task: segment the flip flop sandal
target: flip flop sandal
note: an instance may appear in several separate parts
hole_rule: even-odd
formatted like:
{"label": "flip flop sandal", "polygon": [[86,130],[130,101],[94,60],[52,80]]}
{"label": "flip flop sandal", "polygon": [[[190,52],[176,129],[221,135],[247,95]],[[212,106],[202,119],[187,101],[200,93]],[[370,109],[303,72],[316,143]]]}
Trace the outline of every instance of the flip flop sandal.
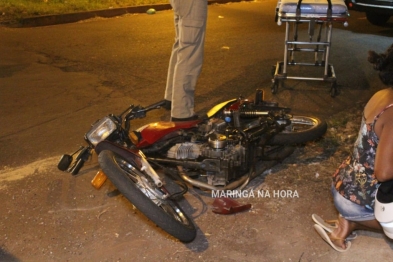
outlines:
{"label": "flip flop sandal", "polygon": [[[320,226],[329,233],[330,233],[335,229],[337,228],[338,220],[324,220],[319,216],[315,214],[312,214],[312,218],[314,222]],[[357,234],[353,232],[345,239],[348,240],[352,240],[357,238]]]}
{"label": "flip flop sandal", "polygon": [[[348,251],[351,246],[351,242],[347,241],[346,242],[346,248],[344,249],[335,245],[331,240],[329,237],[329,236],[325,230],[320,225],[316,224],[315,223],[314,228],[323,240],[329,244],[332,248],[339,252],[344,252]],[[333,239],[336,240],[340,240],[338,239]]]}

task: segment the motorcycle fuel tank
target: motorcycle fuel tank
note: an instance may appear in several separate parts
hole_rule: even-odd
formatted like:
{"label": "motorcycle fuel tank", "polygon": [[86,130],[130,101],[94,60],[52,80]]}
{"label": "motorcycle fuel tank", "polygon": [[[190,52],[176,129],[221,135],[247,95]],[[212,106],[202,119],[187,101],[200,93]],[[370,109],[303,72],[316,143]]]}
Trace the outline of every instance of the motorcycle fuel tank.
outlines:
{"label": "motorcycle fuel tank", "polygon": [[192,120],[194,121],[178,122],[165,122],[163,121],[151,123],[144,126],[135,131],[130,135],[136,135],[138,138],[135,144],[138,148],[141,148],[149,146],[153,144],[165,136],[173,132],[183,129],[189,129],[195,127],[202,120]]}

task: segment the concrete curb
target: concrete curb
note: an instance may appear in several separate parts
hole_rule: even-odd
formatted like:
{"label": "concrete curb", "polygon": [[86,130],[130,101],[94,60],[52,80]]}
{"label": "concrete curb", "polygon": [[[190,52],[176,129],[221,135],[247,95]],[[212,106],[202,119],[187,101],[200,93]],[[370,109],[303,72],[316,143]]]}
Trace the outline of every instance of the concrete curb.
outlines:
{"label": "concrete curb", "polygon": [[[97,17],[109,18],[112,17],[135,13],[145,13],[148,9],[152,8],[158,11],[168,10],[172,9],[171,4],[159,4],[155,5],[147,5],[131,7],[117,8],[112,9],[98,10],[83,12],[72,13],[57,15],[49,15],[26,18],[20,20],[18,24],[3,24],[7,26],[20,27],[35,27],[53,25],[59,24],[72,23],[80,21]],[[254,0],[208,0],[208,5],[215,4],[223,4],[233,2],[252,1]]]}

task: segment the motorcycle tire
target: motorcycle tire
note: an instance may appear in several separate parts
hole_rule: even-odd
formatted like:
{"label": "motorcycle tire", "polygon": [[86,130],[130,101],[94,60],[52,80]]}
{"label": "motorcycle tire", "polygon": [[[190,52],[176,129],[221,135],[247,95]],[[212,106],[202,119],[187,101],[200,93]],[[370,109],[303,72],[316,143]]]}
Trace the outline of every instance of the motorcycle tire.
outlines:
{"label": "motorcycle tire", "polygon": [[316,117],[306,116],[298,116],[294,115],[291,119],[292,124],[283,131],[277,134],[272,138],[268,142],[269,145],[286,145],[303,144],[307,142],[315,140],[319,138],[324,135],[327,129],[327,122]]}
{"label": "motorcycle tire", "polygon": [[[183,242],[190,242],[196,238],[196,229],[193,223],[181,208],[175,201],[169,199],[163,200],[160,205],[156,204],[153,199],[148,197],[142,190],[146,188],[142,185],[137,185],[127,174],[126,167],[118,162],[122,162],[129,165],[126,161],[112,151],[104,150],[98,155],[98,160],[103,171],[109,179],[114,185],[123,195],[128,200],[142,213],[149,219],[165,231],[176,238]],[[160,190],[159,188],[155,188],[156,190]]]}

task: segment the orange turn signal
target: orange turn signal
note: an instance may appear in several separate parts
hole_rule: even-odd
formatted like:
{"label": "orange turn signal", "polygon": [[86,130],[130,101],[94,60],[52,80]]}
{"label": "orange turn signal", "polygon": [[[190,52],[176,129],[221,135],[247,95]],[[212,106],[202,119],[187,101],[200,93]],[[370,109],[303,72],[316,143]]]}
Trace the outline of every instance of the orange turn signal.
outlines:
{"label": "orange turn signal", "polygon": [[91,183],[96,189],[100,189],[101,187],[104,183],[106,181],[107,177],[103,171],[101,170],[99,170],[94,177],[91,182]]}
{"label": "orange turn signal", "polygon": [[131,142],[135,145],[137,145],[139,142],[140,135],[139,135],[134,131],[132,132],[130,132],[129,135]]}

